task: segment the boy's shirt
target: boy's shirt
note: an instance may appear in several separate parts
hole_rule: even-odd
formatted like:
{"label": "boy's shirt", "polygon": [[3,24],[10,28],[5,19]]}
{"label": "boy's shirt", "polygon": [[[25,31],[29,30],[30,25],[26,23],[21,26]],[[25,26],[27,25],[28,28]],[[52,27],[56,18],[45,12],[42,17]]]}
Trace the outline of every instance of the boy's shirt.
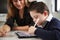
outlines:
{"label": "boy's shirt", "polygon": [[[37,29],[35,30],[35,34],[39,37],[42,38],[43,40],[60,40],[60,21],[55,18],[53,18],[53,16],[50,16],[50,18],[49,17],[47,18],[48,20],[46,21],[46,23],[45,23],[43,28],[37,26]],[[48,19],[49,18],[49,19]],[[50,19],[50,20],[49,20]],[[43,26],[43,25],[42,25]]]}
{"label": "boy's shirt", "polygon": [[53,16],[54,15],[50,14],[49,15],[44,23],[41,24],[43,25],[36,25],[39,27],[44,28],[48,21],[49,22],[52,20]]}

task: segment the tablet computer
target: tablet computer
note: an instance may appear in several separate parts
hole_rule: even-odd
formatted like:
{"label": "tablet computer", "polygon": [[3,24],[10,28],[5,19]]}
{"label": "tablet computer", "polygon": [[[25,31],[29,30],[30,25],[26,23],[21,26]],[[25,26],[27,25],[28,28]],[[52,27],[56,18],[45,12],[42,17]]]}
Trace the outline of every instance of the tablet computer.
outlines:
{"label": "tablet computer", "polygon": [[37,38],[37,36],[33,34],[30,34],[26,32],[16,32],[16,34],[18,37],[19,38]]}

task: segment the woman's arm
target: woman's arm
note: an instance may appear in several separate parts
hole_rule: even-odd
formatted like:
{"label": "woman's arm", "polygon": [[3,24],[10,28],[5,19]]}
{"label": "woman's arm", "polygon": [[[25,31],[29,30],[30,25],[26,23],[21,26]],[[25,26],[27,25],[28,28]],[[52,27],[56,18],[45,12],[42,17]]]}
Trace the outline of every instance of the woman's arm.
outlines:
{"label": "woman's arm", "polygon": [[28,31],[29,27],[28,25],[24,26],[19,26],[13,27],[13,30],[17,30],[20,31],[18,30],[23,31]]}

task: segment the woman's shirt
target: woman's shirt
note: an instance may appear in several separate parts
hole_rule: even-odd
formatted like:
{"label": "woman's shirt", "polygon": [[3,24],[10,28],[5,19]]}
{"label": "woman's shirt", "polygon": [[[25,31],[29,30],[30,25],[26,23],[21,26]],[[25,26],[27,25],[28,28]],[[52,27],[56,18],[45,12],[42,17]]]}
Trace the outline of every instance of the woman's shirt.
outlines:
{"label": "woman's shirt", "polygon": [[6,24],[12,28],[13,26],[14,28],[14,24],[15,20],[18,26],[22,26],[29,25],[33,23],[33,21],[29,13],[27,8],[25,8],[24,11],[23,17],[22,19],[19,15],[19,13],[15,13],[15,16],[13,17],[8,18],[5,24]]}

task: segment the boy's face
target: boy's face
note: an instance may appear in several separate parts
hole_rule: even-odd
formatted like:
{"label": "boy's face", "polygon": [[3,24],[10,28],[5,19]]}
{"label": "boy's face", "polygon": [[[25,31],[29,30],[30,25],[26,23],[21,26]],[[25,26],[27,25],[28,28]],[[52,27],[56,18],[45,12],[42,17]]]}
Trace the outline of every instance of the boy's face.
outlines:
{"label": "boy's face", "polygon": [[35,23],[38,18],[39,18],[38,24],[40,24],[44,21],[46,17],[45,16],[43,12],[43,14],[39,13],[34,10],[35,11],[30,11],[30,14],[33,19],[33,20]]}

